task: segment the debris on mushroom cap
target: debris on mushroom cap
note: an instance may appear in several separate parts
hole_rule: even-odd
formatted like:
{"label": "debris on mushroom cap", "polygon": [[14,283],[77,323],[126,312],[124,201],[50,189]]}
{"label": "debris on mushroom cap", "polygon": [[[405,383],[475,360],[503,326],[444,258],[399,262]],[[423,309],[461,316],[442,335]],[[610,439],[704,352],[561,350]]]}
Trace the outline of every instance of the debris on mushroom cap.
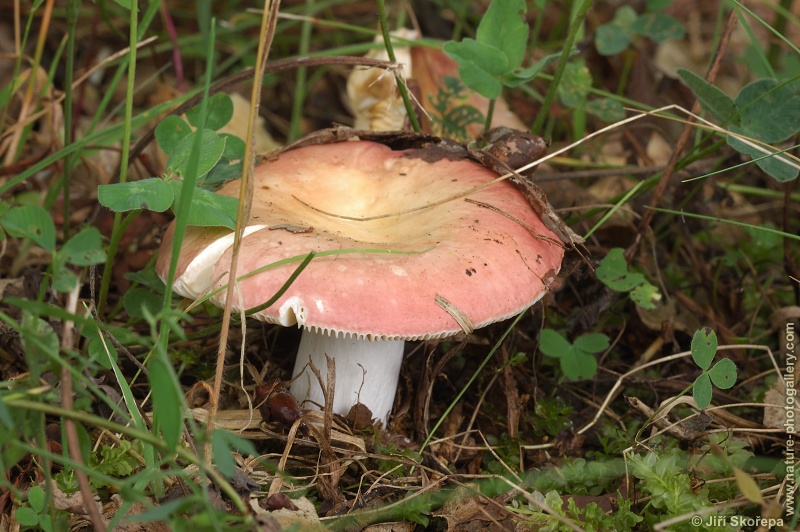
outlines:
{"label": "debris on mushroom cap", "polygon": [[[312,251],[343,251],[335,254],[315,257],[278,301],[255,317],[284,325],[298,324],[312,331],[370,339],[424,339],[448,336],[461,331],[453,317],[436,303],[437,296],[447,299],[478,328],[510,317],[529,307],[544,294],[560,266],[565,249],[514,186],[502,180],[472,193],[468,191],[496,180],[497,174],[468,160],[448,160],[429,148],[396,151],[372,141],[355,141],[301,148],[283,153],[256,168],[251,219],[252,232],[242,240],[238,270],[243,274],[283,259],[303,256]],[[183,294],[199,294],[227,284],[231,249],[203,253],[209,242],[223,237],[220,229],[188,227],[175,290]],[[298,265],[299,261],[270,269],[240,281],[233,307],[252,308],[265,302],[277,292]],[[159,264],[167,264],[172,239],[165,237]],[[237,195],[239,184],[233,181],[218,191],[223,195]],[[463,193],[467,195],[429,208],[412,210]],[[192,281],[181,280],[185,274],[197,270],[206,272]],[[225,290],[211,298],[222,306]],[[200,259],[210,261],[204,267],[193,264]]]}

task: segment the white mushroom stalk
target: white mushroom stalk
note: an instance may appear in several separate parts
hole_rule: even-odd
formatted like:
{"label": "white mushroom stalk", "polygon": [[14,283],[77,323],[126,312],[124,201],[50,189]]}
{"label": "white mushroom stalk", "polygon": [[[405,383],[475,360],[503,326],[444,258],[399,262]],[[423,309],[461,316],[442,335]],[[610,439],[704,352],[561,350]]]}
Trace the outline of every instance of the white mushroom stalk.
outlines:
{"label": "white mushroom stalk", "polygon": [[[403,354],[403,341],[449,337],[463,330],[451,311],[446,311],[435,302],[444,297],[475,329],[514,316],[540,299],[559,270],[564,251],[556,235],[548,229],[516,187],[503,181],[475,190],[498,177],[492,171],[436,147],[396,151],[376,142],[358,141],[304,147],[282,153],[256,168],[250,228],[241,244],[238,270],[244,274],[288,258],[319,252],[274,305],[253,315],[264,321],[304,329],[293,376],[298,376],[290,390],[301,403],[324,405],[324,396],[315,376],[306,369],[310,359],[325,379],[327,354],[336,361],[334,412],[344,416],[358,401],[368,408],[385,426],[394,401]],[[192,298],[227,284],[231,250],[226,230],[190,227],[185,236],[173,290]],[[255,308],[272,298],[294,271],[297,262],[265,270],[238,282],[233,305],[237,310]],[[169,264],[173,228],[166,232],[156,269],[164,277]],[[226,184],[218,193],[237,196],[238,182]],[[224,305],[225,290],[211,298],[217,305]],[[469,192],[466,198],[440,203],[442,199]]]}
{"label": "white mushroom stalk", "polygon": [[304,329],[302,336],[293,373],[297,377],[290,387],[290,392],[296,397],[305,398],[310,403],[325,406],[324,394],[317,379],[306,367],[310,360],[320,372],[323,379],[327,378],[326,354],[334,360],[336,372],[333,411],[345,415],[355,403],[361,403],[369,408],[374,418],[379,419],[385,424],[391,411],[396,393],[403,356],[404,340],[369,340],[352,337],[340,338],[330,334],[319,333]]}

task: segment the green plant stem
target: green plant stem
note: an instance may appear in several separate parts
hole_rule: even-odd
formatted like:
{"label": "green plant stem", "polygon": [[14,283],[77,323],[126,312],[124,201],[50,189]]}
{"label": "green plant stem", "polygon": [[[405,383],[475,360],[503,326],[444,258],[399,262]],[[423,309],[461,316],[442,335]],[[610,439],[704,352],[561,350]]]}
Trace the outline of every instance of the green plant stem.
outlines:
{"label": "green plant stem", "polygon": [[[67,17],[67,40],[65,78],[64,123],[64,144],[68,145],[72,143],[73,113],[74,108],[72,84],[73,84],[76,30],[81,0],[68,0],[66,9]],[[69,239],[70,219],[70,193],[71,173],[74,156],[65,157],[63,175],[63,238],[65,242]]]}
{"label": "green plant stem", "polygon": [[631,71],[633,66],[635,54],[632,50],[628,49],[624,52],[624,57],[623,68],[619,77],[619,81],[615,95],[618,97],[624,96]]}
{"label": "green plant stem", "polygon": [[609,218],[623,205],[641,189],[645,183],[645,181],[641,181],[624,194],[624,196],[617,201],[612,208],[611,207],[583,237],[587,239],[604,224],[607,219]]}
{"label": "green plant stem", "polygon": [[[120,81],[125,74],[126,66],[124,63],[120,63],[114,73],[109,82],[101,100],[87,129],[84,135],[90,135],[95,129],[103,116],[105,116],[105,112],[115,94]],[[143,16],[140,22],[138,40],[144,39],[144,35],[151,22],[158,10],[159,2],[152,2]]]}
{"label": "green plant stem", "polygon": [[757,225],[731,220],[681,211],[648,206],[647,208],[655,212],[671,214],[677,217],[688,217],[714,222],[722,223],[746,228],[750,228],[757,231],[761,231],[777,235],[784,238],[800,241],[800,235],[793,234],[789,233],[769,227]]}
{"label": "green plant stem", "polygon": [[[136,69],[138,36],[137,32],[138,16],[137,2],[131,2],[129,21],[130,25],[129,34],[128,73],[124,113],[122,145],[120,160],[119,182],[124,184],[127,180],[128,166],[132,129],[133,105],[133,98],[135,90],[135,75]],[[98,315],[102,321],[112,274],[112,265],[116,257],[116,244],[113,248],[110,246],[103,272],[98,299],[96,305]],[[122,218],[121,213],[115,213],[112,228],[112,234],[117,236],[117,245],[124,231],[119,231]],[[133,214],[129,213],[128,218]],[[132,211],[137,213],[142,211]]]}
{"label": "green plant stem", "polygon": [[[295,87],[293,93],[290,129],[288,141],[291,142],[299,138],[302,134],[302,122],[304,105],[307,93],[307,67],[300,67],[296,69],[295,82]],[[310,49],[310,44],[312,33],[312,25],[311,21],[306,19],[302,21],[299,48],[299,57],[306,57]],[[314,10],[315,0],[305,0],[305,11],[310,12]]]}
{"label": "green plant stem", "polygon": [[[721,188],[747,195],[749,195],[773,199],[784,199],[785,193],[781,191],[752,186],[738,184],[734,183],[718,182],[717,185]],[[800,203],[800,193],[793,193],[790,197],[791,201]]]}
{"label": "green plant stem", "polygon": [[484,132],[488,132],[491,128],[491,126],[495,105],[497,99],[490,99],[485,119],[484,128]]}
{"label": "green plant stem", "polygon": [[[137,56],[137,45],[142,36],[138,33],[143,33],[157,12],[158,2],[151,3],[143,19],[144,24],[141,30],[138,29],[138,14],[137,7],[134,2],[131,7],[128,60],[128,72],[124,113],[124,118],[122,126],[122,147],[120,159],[119,178],[120,183],[126,182],[131,148],[130,144],[133,127],[133,98],[135,91],[135,71]],[[113,248],[109,247],[101,279],[98,299],[96,305],[98,315],[102,320],[113,271],[112,265],[116,257],[117,246],[127,226],[131,221],[130,214],[142,212],[140,210],[131,212],[126,219],[125,228],[119,228],[122,218],[120,213],[115,213],[112,226],[112,244],[116,235],[116,242]],[[103,111],[110,101],[113,90],[108,90],[88,129],[90,133],[96,126]],[[115,74],[112,86],[116,86],[125,71],[122,67]]]}
{"label": "green plant stem", "polygon": [[[188,221],[189,212],[196,181],[201,149],[202,135],[196,135],[187,162],[181,194],[173,208],[176,214],[170,264],[165,282],[166,288],[162,307],[170,310],[172,306],[172,286]],[[170,326],[169,319],[162,319],[159,324],[158,338],[149,355],[155,357],[153,363],[157,363],[169,375],[168,383],[174,387],[173,396],[178,398],[181,407],[185,408],[185,403],[180,388],[180,382],[168,357]],[[205,128],[208,111],[208,104],[214,60],[214,47],[216,39],[216,21],[209,16],[208,40],[206,48],[206,67],[201,100],[199,106],[197,129],[201,131]],[[154,417],[168,419],[176,405],[168,403],[163,399],[160,405],[154,404]],[[151,381],[155,376],[152,371],[148,376]],[[208,460],[211,461],[209,452]]]}
{"label": "green plant stem", "polygon": [[105,304],[110,286],[113,270],[113,264],[119,245],[120,241],[131,222],[142,212],[142,208],[128,212],[125,217],[118,222],[116,218],[121,218],[121,213],[116,213],[112,233],[107,252],[107,256],[103,274],[100,285],[97,303],[97,313],[102,319],[105,308]]}
{"label": "green plant stem", "polygon": [[[405,82],[399,74],[395,73],[395,80],[406,110],[410,125],[415,132],[421,132],[421,128],[417,119],[415,110],[408,93]],[[396,62],[396,56],[394,52],[391,35],[389,31],[388,23],[384,0],[377,0],[377,5],[381,30],[384,41],[384,45],[391,62]]]}
{"label": "green plant stem", "polygon": [[557,69],[553,77],[553,81],[549,87],[540,110],[532,127],[531,132],[535,133],[541,129],[548,115],[549,109],[556,96],[559,83],[567,66],[569,57],[577,37],[581,30],[585,16],[592,4],[592,0],[582,0],[581,4],[577,9],[569,29],[568,35],[564,45]]}
{"label": "green plant stem", "polygon": [[642,425],[637,432],[634,438],[634,442],[639,442],[644,432],[658,416],[660,412],[662,412],[667,409],[671,405],[682,397],[688,394],[694,388],[694,383],[692,383],[676,395],[671,398],[665,403],[659,406],[652,415]]}
{"label": "green plant stem", "polygon": [[[780,35],[786,35],[786,29],[788,20],[787,13],[790,13],[794,0],[780,0],[779,8],[776,8],[776,18],[772,26],[773,31]],[[779,39],[771,39],[767,54],[767,60],[775,70],[780,70],[779,60],[782,48]]]}
{"label": "green plant stem", "polygon": [[450,39],[454,41],[458,41],[461,40],[463,31],[466,24],[466,19],[469,8],[469,2],[457,2],[454,8],[455,14],[455,22]]}

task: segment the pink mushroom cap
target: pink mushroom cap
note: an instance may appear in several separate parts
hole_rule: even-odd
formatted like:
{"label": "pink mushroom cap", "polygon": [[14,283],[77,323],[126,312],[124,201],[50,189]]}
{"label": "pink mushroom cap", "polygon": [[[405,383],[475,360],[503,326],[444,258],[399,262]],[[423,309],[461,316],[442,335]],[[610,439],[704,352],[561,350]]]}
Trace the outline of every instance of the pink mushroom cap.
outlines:
{"label": "pink mushroom cap", "polygon": [[[298,148],[280,154],[256,167],[251,219],[240,250],[238,271],[242,275],[287,258],[304,256],[310,252],[338,252],[315,257],[274,305],[254,315],[257,319],[286,326],[297,324],[315,333],[350,336],[370,340],[417,340],[450,336],[463,330],[453,316],[436,303],[437,294],[450,302],[478,328],[517,315],[542,297],[561,266],[564,249],[554,232],[547,228],[522,194],[508,181],[492,182],[499,176],[472,161],[432,157],[427,148],[396,151],[372,141],[352,141]],[[232,234],[229,230],[189,227],[184,240],[174,290],[189,298],[228,284]],[[235,309],[258,307],[274,295],[299,264],[299,260],[264,271],[239,281],[235,294]],[[165,278],[171,249],[172,227],[164,238],[156,270]],[[240,183],[231,181],[218,193],[237,197]],[[225,290],[211,298],[218,305],[224,305]],[[437,202],[463,194],[443,203]]]}

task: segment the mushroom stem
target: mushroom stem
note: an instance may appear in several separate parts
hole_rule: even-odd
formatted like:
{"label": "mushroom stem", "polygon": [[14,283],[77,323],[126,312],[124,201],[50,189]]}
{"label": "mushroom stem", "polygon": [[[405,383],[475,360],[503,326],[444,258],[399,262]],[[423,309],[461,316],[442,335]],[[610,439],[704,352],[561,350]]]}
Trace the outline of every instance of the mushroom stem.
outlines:
{"label": "mushroom stem", "polygon": [[352,337],[338,338],[332,335],[317,333],[304,329],[300,343],[293,375],[298,376],[290,386],[290,392],[300,401],[310,401],[305,406],[309,407],[316,403],[324,406],[324,395],[317,379],[308,367],[309,360],[318,368],[324,382],[327,377],[326,354],[335,360],[336,374],[333,407],[334,413],[346,416],[353,405],[359,402],[368,407],[374,417],[383,422],[385,426],[394,401],[403,355],[404,340],[363,340]]}

